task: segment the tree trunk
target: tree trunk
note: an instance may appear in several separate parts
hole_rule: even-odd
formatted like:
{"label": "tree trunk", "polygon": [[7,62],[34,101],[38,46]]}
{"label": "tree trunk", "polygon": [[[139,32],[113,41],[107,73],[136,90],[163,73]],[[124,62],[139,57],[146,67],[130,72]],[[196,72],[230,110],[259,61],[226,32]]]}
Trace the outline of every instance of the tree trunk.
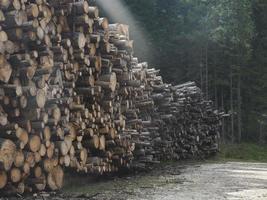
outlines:
{"label": "tree trunk", "polygon": [[[225,134],[225,120],[226,119],[222,118],[222,128],[221,126],[222,131],[221,129],[222,137],[221,136],[222,139],[222,144],[225,144],[226,139]],[[225,111],[224,106],[224,97],[223,88],[221,91],[221,102],[222,112],[224,112]]]}
{"label": "tree trunk", "polygon": [[205,47],[205,66],[206,70],[205,68],[206,74],[206,85],[205,83],[206,88],[204,89],[206,89],[205,93],[206,91],[206,100],[210,99],[209,98],[209,72],[208,57],[208,41]]}
{"label": "tree trunk", "polygon": [[242,115],[241,111],[242,113],[241,107],[242,103],[241,92],[241,77],[240,73],[242,72],[239,72],[238,77],[238,82],[237,95],[238,111],[238,116],[237,114],[238,120],[238,143],[240,143],[242,138]]}
{"label": "tree trunk", "polygon": [[234,109],[233,94],[233,73],[232,68],[231,66],[230,77],[230,102],[231,118],[231,141],[233,144],[235,139],[234,138]]}

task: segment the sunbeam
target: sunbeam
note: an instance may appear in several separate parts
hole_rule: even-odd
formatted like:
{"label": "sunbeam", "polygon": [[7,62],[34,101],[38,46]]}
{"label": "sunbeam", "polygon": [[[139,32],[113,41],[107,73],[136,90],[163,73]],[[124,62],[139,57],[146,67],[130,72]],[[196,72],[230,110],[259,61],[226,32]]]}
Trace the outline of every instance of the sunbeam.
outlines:
{"label": "sunbeam", "polygon": [[135,40],[134,45],[135,43],[135,52],[136,56],[137,56],[143,60],[148,60],[149,55],[150,56],[148,44],[148,39],[147,41],[145,30],[141,30],[143,29],[138,25],[138,23],[132,15],[130,11],[124,3],[120,0],[98,0],[97,2],[102,9],[112,22],[127,24],[130,26],[130,30],[131,38]]}

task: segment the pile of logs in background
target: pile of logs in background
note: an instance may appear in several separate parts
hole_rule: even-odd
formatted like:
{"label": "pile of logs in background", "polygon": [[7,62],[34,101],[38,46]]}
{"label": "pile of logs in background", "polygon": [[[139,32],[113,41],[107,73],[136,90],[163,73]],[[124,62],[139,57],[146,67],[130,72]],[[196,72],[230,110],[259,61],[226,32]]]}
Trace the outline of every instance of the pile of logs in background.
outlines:
{"label": "pile of logs in background", "polygon": [[217,151],[218,147],[217,142],[220,125],[220,114],[215,112],[212,107],[212,102],[203,100],[201,90],[193,83],[174,86],[163,83],[158,70],[148,68],[147,63],[139,63],[137,58],[133,57],[133,42],[129,38],[128,26],[120,24],[109,24],[108,19],[100,17],[98,7],[91,1],[55,0],[0,0],[0,147],[0,192],[5,194],[60,189],[63,185],[64,169],[71,169],[73,173],[80,172],[91,174],[100,174],[116,172],[123,168],[138,167],[144,168],[149,164],[164,160],[189,158],[193,156],[207,156]]}

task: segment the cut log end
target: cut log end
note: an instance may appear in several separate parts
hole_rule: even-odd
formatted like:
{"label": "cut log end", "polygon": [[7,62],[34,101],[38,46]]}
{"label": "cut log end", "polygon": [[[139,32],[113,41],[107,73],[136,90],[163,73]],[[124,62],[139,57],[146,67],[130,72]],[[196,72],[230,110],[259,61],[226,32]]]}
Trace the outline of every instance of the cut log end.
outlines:
{"label": "cut log end", "polygon": [[5,171],[0,171],[0,189],[2,189],[6,186],[8,178],[7,179],[7,175]]}
{"label": "cut log end", "polygon": [[60,166],[56,166],[58,167],[53,168],[51,172],[48,174],[47,181],[48,185],[50,189],[56,191],[54,190],[58,190],[61,189],[63,185],[63,181],[64,173],[61,167]]}

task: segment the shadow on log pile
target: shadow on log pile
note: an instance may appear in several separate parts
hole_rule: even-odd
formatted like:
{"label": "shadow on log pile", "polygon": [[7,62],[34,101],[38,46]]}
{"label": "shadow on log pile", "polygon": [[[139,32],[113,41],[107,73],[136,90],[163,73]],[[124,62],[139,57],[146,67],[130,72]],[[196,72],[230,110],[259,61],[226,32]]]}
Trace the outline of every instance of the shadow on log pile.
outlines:
{"label": "shadow on log pile", "polygon": [[47,190],[58,190],[63,186],[64,169],[68,168],[74,171],[92,174],[101,174],[119,171],[122,168],[138,167],[144,168],[149,164],[165,160],[189,158],[193,156],[207,156],[217,151],[217,138],[220,125],[220,115],[212,109],[212,102],[204,100],[200,91],[193,82],[175,86],[164,84],[158,70],[148,68],[147,63],[138,63],[138,59],[133,56],[133,41],[129,40],[128,26],[120,24],[109,24],[106,18],[99,17],[98,9],[92,1],[54,0],[0,0],[0,135],[0,193],[5,194],[20,193]]}

